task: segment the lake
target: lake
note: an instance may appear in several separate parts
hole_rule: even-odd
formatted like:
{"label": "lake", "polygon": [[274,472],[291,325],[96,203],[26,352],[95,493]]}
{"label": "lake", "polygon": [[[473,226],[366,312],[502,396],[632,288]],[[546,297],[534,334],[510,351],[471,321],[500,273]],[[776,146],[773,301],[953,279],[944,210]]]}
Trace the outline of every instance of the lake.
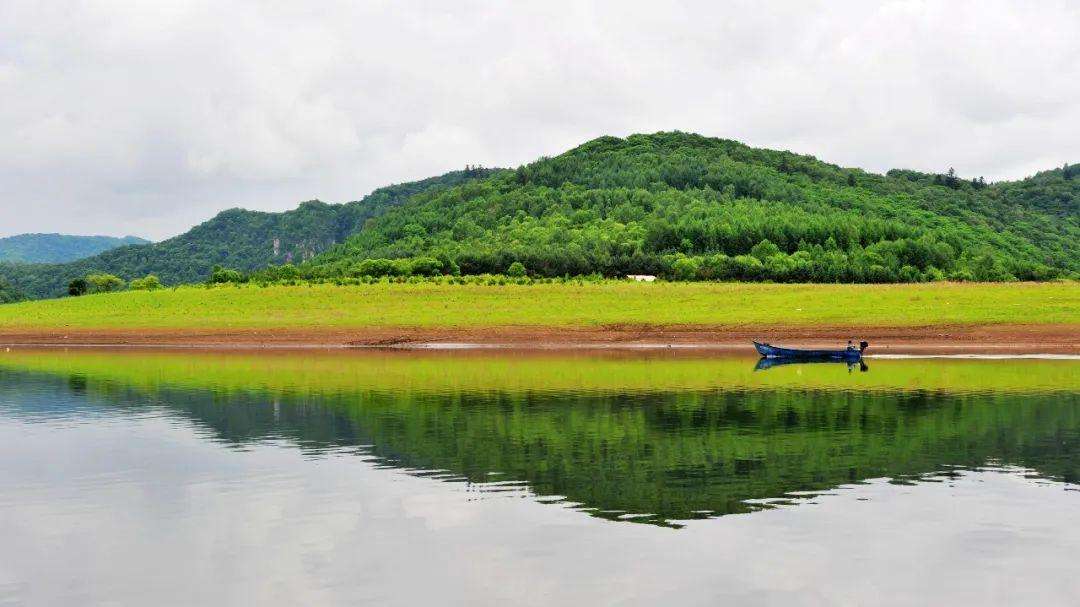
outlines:
{"label": "lake", "polygon": [[642,352],[378,351],[215,352],[188,350],[10,349],[0,359],[0,605],[336,605],[568,605],[1075,604],[1080,591],[1080,360],[868,359],[866,370],[837,363],[755,367],[756,359],[671,350]]}

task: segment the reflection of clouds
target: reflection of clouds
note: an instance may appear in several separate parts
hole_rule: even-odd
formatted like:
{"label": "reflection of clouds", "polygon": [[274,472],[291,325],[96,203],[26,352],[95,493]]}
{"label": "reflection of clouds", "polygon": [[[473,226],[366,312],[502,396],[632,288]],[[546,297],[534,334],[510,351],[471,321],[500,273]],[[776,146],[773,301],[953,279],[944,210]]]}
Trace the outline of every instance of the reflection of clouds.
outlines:
{"label": "reflection of clouds", "polygon": [[8,0],[0,8],[0,91],[6,100],[0,119],[0,178],[9,199],[23,201],[20,215],[6,217],[5,231],[128,231],[158,238],[169,236],[227,206],[284,209],[311,197],[340,201],[355,199],[376,187],[475,164],[510,166],[566,149],[594,136],[678,128],[816,155],[830,161],[882,171],[897,166],[942,171],[953,165],[963,176],[1015,177],[1080,156],[1077,56],[1080,15],[1069,3],[1029,6],[967,2],[802,3],[686,2],[673,6],[626,2],[464,3],[460,4],[321,2],[317,11],[286,3],[188,1],[181,3],[82,3],[75,5]]}
{"label": "reflection of clouds", "polygon": [[892,485],[882,479],[835,489],[800,506],[690,523],[682,530],[604,521],[557,505],[541,505],[521,492],[479,500],[466,484],[413,476],[340,453],[312,459],[293,447],[257,443],[242,453],[197,436],[188,422],[167,416],[142,415],[105,420],[103,424],[27,423],[0,417],[0,581],[0,597],[17,597],[29,603],[114,601],[124,604],[503,604],[714,604],[718,602],[812,604],[1068,604],[1080,589],[1070,565],[1080,540],[1075,518],[1077,494],[1049,481],[1028,479],[1018,469],[990,469],[912,485]]}

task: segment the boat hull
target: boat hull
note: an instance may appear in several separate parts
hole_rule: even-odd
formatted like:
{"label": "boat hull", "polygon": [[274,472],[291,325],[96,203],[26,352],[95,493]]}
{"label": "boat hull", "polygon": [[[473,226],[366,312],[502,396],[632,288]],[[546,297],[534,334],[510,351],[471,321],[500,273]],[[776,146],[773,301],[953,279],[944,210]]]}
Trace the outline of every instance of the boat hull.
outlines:
{"label": "boat hull", "polygon": [[855,349],[829,350],[798,349],[777,347],[769,344],[761,343],[754,341],[754,345],[760,356],[768,358],[778,358],[798,360],[824,360],[847,361],[859,361],[862,357],[861,351]]}

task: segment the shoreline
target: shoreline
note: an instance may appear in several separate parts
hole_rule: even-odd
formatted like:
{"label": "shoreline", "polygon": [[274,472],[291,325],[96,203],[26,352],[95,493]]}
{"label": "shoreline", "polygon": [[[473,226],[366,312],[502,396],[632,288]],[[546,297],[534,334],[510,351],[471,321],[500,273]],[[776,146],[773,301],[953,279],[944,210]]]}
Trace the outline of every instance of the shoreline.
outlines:
{"label": "shoreline", "polygon": [[840,326],[829,327],[650,325],[621,324],[584,327],[504,326],[457,328],[377,327],[338,328],[210,329],[182,328],[120,329],[51,328],[43,329],[0,329],[0,347],[24,346],[45,347],[142,347],[232,349],[357,349],[478,350],[649,350],[673,348],[723,352],[752,352],[751,339],[807,347],[836,347],[851,339],[870,341],[870,354],[1080,354],[1080,325],[1033,324],[947,325],[908,327]]}

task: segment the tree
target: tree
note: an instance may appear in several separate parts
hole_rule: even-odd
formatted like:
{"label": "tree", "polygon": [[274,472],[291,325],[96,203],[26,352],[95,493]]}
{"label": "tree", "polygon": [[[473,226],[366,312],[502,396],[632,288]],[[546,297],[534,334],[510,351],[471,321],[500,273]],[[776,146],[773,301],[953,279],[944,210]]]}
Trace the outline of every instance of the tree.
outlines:
{"label": "tree", "polygon": [[86,279],[82,278],[78,278],[71,281],[68,286],[68,292],[69,296],[81,296],[86,294],[89,290],[89,285]]}
{"label": "tree", "polygon": [[0,304],[13,302],[21,300],[23,297],[2,278],[0,278]]}
{"label": "tree", "polygon": [[149,274],[143,278],[130,280],[129,289],[132,290],[142,290],[151,291],[159,289],[163,286],[158,277],[153,274]]}
{"label": "tree", "polygon": [[125,286],[125,282],[115,275],[103,273],[91,274],[86,277],[86,281],[89,285],[89,291],[93,293],[104,293],[118,291],[122,290]]}
{"label": "tree", "polygon": [[954,168],[950,167],[946,175],[945,180],[945,185],[950,188],[956,189],[958,186],[959,181],[956,175]]}
{"label": "tree", "polygon": [[982,281],[1010,281],[1016,279],[1003,266],[1000,260],[989,251],[985,251],[975,257],[969,261],[969,269],[975,280]]}
{"label": "tree", "polygon": [[753,246],[750,252],[751,255],[764,263],[769,257],[780,253],[779,247],[767,239],[765,239]]}

